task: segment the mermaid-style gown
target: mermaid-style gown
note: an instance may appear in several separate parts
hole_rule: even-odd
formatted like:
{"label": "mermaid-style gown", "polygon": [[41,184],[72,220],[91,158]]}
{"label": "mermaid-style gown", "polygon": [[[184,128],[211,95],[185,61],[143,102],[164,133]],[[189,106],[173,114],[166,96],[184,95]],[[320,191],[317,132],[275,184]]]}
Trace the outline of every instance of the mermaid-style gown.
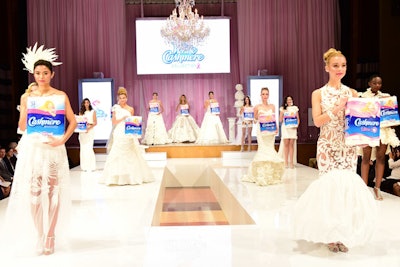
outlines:
{"label": "mermaid-style gown", "polygon": [[[349,247],[365,244],[371,237],[376,224],[377,208],[371,192],[356,171],[357,158],[356,147],[345,146],[345,121],[344,110],[342,110],[330,121],[321,127],[317,147],[317,159],[320,177],[309,185],[296,204],[293,222],[294,238],[298,240],[305,240],[314,242],[328,243],[340,241]],[[321,89],[321,101],[322,113],[331,110],[341,95],[350,96],[352,91],[345,85],[340,91],[326,86]]]}
{"label": "mermaid-style gown", "polygon": [[[263,134],[260,132],[260,128],[258,124],[254,127],[257,127],[257,137],[258,149],[249,167],[248,172],[243,178],[242,181],[247,182],[252,182],[258,185],[263,186],[277,184],[282,181],[282,175],[284,171],[284,163],[283,159],[279,156],[275,149],[275,134]],[[267,112],[260,110],[260,113]]]}
{"label": "mermaid-style gown", "polygon": [[[92,171],[96,170],[96,159],[95,154],[93,148],[94,141],[94,137],[95,133],[93,128],[87,132],[81,132],[78,137],[80,145],[80,166],[83,171]],[[85,114],[84,114],[87,118],[87,123],[89,124],[93,124],[93,114],[94,110],[90,110],[92,111],[85,111]]]}

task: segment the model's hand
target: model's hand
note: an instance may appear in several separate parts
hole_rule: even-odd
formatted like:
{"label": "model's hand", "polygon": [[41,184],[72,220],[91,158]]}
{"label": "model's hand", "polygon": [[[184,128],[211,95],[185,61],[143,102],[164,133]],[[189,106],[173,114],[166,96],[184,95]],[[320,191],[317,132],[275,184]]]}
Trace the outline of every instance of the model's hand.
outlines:
{"label": "model's hand", "polygon": [[337,107],[341,109],[344,108],[348,100],[348,97],[340,97],[336,104]]}
{"label": "model's hand", "polygon": [[63,138],[55,138],[54,136],[51,135],[47,136],[48,140],[48,141],[44,143],[48,144],[53,147],[59,146],[64,144],[63,140],[61,139]]}

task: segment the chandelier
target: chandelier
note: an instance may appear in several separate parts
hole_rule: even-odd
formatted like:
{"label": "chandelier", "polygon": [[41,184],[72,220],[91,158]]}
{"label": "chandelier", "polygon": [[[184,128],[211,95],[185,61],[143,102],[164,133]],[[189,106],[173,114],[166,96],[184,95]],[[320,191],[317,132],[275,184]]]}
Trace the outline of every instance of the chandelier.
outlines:
{"label": "chandelier", "polygon": [[176,49],[183,50],[188,50],[197,45],[201,44],[204,40],[209,34],[210,30],[204,23],[203,16],[200,17],[197,10],[192,11],[192,7],[195,5],[195,0],[175,0],[176,6],[171,15],[167,19],[166,24],[162,27],[161,31],[161,35],[167,43],[172,44]]}

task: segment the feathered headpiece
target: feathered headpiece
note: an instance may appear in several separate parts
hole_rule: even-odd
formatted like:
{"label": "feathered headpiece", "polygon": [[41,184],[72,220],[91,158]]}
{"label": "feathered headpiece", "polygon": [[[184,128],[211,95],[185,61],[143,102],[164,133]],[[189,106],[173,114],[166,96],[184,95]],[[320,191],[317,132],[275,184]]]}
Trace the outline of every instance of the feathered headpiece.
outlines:
{"label": "feathered headpiece", "polygon": [[39,60],[44,60],[48,61],[54,66],[60,65],[63,63],[61,62],[55,62],[59,56],[55,54],[55,48],[44,49],[44,45],[41,45],[38,49],[37,46],[37,41],[33,47],[34,48],[30,47],[27,48],[27,52],[26,54],[22,53],[23,55],[22,61],[25,66],[25,68],[23,68],[31,73],[35,72],[34,71],[34,64]]}

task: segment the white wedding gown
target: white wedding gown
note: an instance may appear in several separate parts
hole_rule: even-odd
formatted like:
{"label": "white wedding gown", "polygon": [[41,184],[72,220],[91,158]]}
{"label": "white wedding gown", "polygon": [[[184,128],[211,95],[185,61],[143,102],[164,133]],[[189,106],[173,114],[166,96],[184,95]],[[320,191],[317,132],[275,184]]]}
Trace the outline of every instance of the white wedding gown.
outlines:
{"label": "white wedding gown", "polygon": [[18,160],[16,165],[13,183],[6,214],[5,223],[2,234],[2,238],[8,248],[0,248],[3,254],[8,256],[15,255],[35,255],[39,236],[39,227],[45,236],[49,231],[51,225],[56,223],[55,231],[56,241],[55,239],[56,250],[66,246],[68,241],[68,236],[69,220],[71,209],[70,182],[68,159],[65,145],[54,147],[47,144],[43,143],[39,136],[29,136],[24,132],[18,145]]}
{"label": "white wedding gown", "polygon": [[152,145],[161,145],[171,143],[171,140],[168,135],[163,118],[162,114],[158,114],[150,112],[149,111],[148,118],[145,133],[145,135],[142,141],[143,144]]}
{"label": "white wedding gown", "polygon": [[[95,133],[93,128],[87,132],[81,132],[78,137],[80,145],[80,166],[83,171],[92,171],[96,170],[96,159],[95,154],[93,149],[94,141],[94,137]],[[85,114],[84,114],[87,118],[87,123],[89,124],[93,124],[93,114],[94,110],[90,110],[92,111],[85,111]]]}
{"label": "white wedding gown", "polygon": [[171,128],[168,132],[169,137],[172,141],[173,143],[194,142],[196,141],[199,133],[199,128],[195,121],[191,115],[185,115],[179,114],[173,124]]}
{"label": "white wedding gown", "polygon": [[[270,134],[266,135],[261,133],[259,123],[253,126],[256,127],[257,137],[258,149],[249,167],[246,176],[245,174],[241,181],[248,182],[252,182],[258,184],[256,185],[264,186],[281,183],[284,170],[284,163],[283,159],[279,156],[275,149],[275,134]],[[264,112],[261,109],[260,113]]]}
{"label": "white wedding gown", "polygon": [[228,143],[228,140],[225,133],[219,116],[211,113],[210,108],[208,108],[207,111],[204,116],[196,143],[197,144],[221,144]]}
{"label": "white wedding gown", "polygon": [[[305,240],[314,242],[328,243],[340,241],[349,247],[365,244],[372,236],[376,223],[377,207],[372,194],[360,176],[356,174],[357,155],[355,147],[346,146],[344,129],[345,125],[344,110],[338,113],[331,121],[321,126],[317,147],[317,159],[320,177],[309,185],[296,204],[293,221],[294,238],[298,240]],[[322,112],[332,109],[334,105],[341,95],[349,96],[351,92],[349,88],[344,86],[340,91],[326,86],[321,88]]]}
{"label": "white wedding gown", "polygon": [[[112,135],[112,143],[107,157],[102,176],[100,178],[99,182],[108,185],[132,185],[145,183],[154,181],[153,175],[145,160],[139,145],[137,138],[131,135],[125,135],[125,122],[123,120],[115,126]],[[117,120],[127,116],[132,116],[128,110],[124,109],[118,105],[116,105],[112,108]]]}

